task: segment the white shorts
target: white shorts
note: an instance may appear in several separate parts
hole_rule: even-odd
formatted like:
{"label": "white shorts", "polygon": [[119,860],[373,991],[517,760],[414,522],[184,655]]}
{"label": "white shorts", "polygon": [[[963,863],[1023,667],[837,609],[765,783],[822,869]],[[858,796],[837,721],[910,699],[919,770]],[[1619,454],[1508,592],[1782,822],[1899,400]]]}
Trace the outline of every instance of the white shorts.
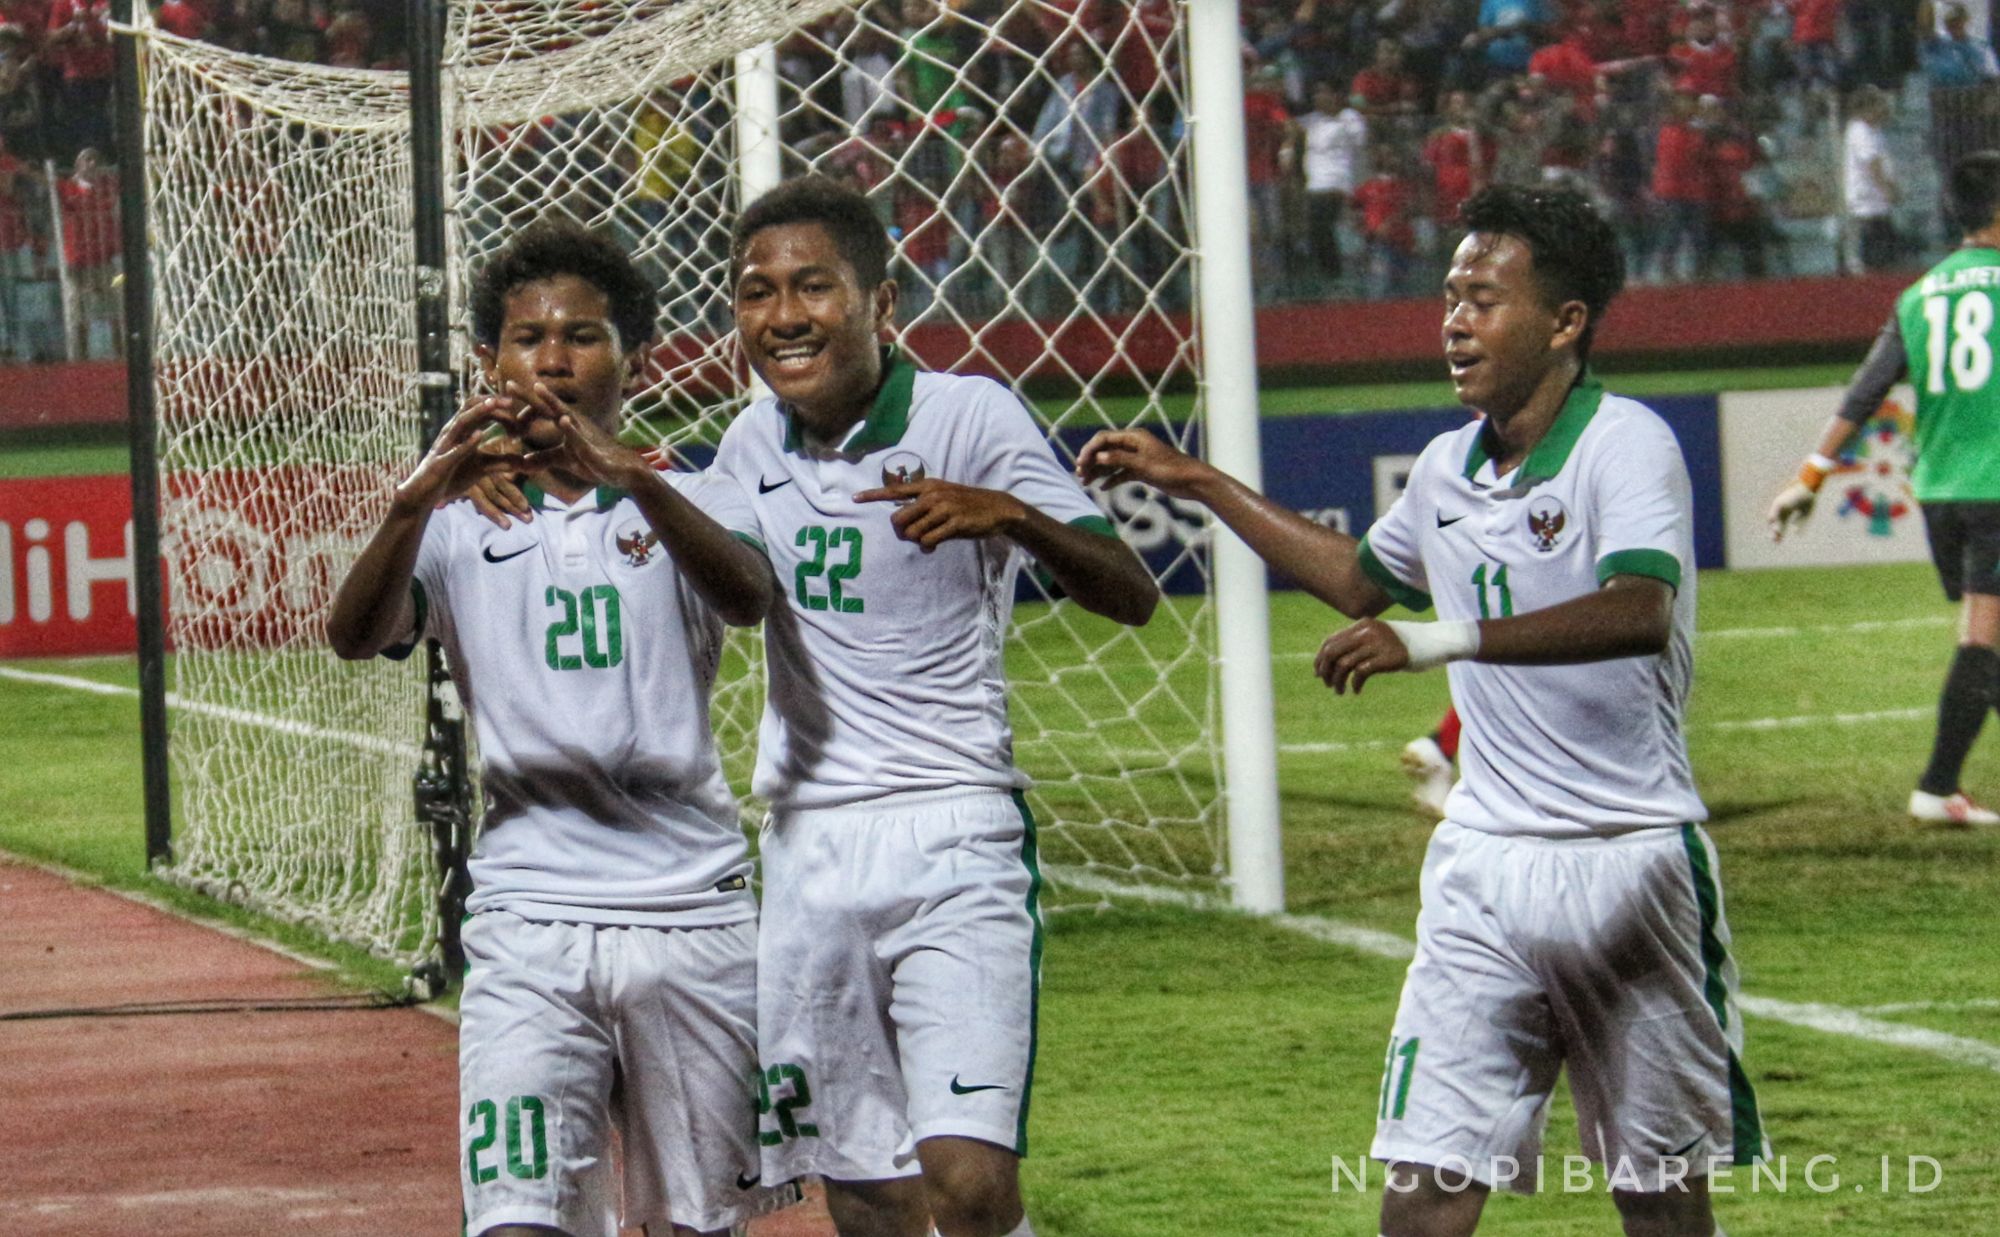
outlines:
{"label": "white shorts", "polygon": [[1694,825],[1589,839],[1554,839],[1489,834],[1445,822],[1431,838],[1422,874],[1417,950],[1402,993],[1379,1095],[1374,1157],[1464,1171],[1484,1185],[1534,1191],[1549,1096],[1566,1063],[1586,1156],[1605,1164],[1616,1187],[1657,1192],[1684,1160],[1683,1180],[1705,1176],[1710,1162],[1748,1164],[1767,1151],[1754,1095],[1740,1061],[1742,1034],[1714,851],[1705,831]]}
{"label": "white shorts", "polygon": [[840,1180],[871,1180],[914,1175],[916,1142],[939,1135],[971,1137],[1025,1154],[1042,937],[1033,821],[1019,795],[988,789],[906,794],[846,807],[773,813],[761,836],[764,888],[759,969],[760,1140],[766,1179],[778,1183],[810,1172]]}
{"label": "white shorts", "polygon": [[611,1134],[618,1133],[623,1163],[622,1224],[666,1233],[668,1221],[704,1231],[727,1227],[761,1208],[763,1197],[746,1081],[754,1069],[755,922],[682,929],[532,921],[501,910],[471,915],[461,933],[468,966],[460,1007],[461,1183],[469,1235],[506,1223],[556,1227],[575,1237],[616,1237],[621,1213]]}

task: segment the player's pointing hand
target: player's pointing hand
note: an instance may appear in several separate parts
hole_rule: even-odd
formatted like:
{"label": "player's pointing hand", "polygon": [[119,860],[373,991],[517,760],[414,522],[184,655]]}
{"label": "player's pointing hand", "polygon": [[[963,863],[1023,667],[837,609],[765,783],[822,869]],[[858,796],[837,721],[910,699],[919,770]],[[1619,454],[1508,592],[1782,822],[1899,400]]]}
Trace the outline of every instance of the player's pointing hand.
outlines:
{"label": "player's pointing hand", "polygon": [[1196,498],[1203,485],[1218,475],[1211,466],[1175,448],[1148,431],[1131,429],[1101,431],[1088,441],[1077,457],[1076,475],[1085,484],[1100,481],[1113,485],[1128,481],[1142,481],[1174,497]]}
{"label": "player's pointing hand", "polygon": [[900,506],[890,519],[900,539],[915,542],[927,553],[949,540],[982,538],[1004,534],[1027,518],[1027,509],[1019,499],[1000,491],[962,485],[935,478],[870,489],[853,495],[856,502],[895,502]]}

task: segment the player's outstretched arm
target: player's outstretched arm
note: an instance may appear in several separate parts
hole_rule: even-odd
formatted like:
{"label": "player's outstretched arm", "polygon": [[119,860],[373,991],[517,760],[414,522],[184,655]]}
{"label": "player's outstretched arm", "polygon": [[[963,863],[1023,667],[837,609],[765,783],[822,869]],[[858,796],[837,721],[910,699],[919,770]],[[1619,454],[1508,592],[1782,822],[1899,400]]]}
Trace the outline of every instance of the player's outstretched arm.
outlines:
{"label": "player's outstretched arm", "polygon": [[1774,541],[1781,541],[1786,533],[1795,527],[1802,527],[1813,509],[1817,493],[1828,476],[1838,469],[1838,457],[1859,430],[1859,425],[1836,415],[1828,424],[1812,453],[1801,464],[1797,474],[1774,497],[1766,515]]}
{"label": "player's outstretched arm", "polygon": [[555,447],[526,455],[524,462],[529,471],[560,470],[588,483],[613,486],[630,494],[683,576],[715,613],[732,626],[749,626],[761,621],[769,610],[775,593],[771,567],[761,554],[739,540],[668,483],[649,460],[588,419],[567,412],[546,386],[538,381],[531,390],[509,382],[510,391],[555,421],[563,440]]}
{"label": "player's outstretched arm", "polygon": [[1342,614],[1354,618],[1377,615],[1391,604],[1391,597],[1362,571],[1357,540],[1292,512],[1203,461],[1176,449],[1144,430],[1101,431],[1087,443],[1077,458],[1077,475],[1084,483],[1141,481],[1172,496],[1200,502],[1240,536],[1262,559]]}
{"label": "player's outstretched arm", "polygon": [[1505,618],[1450,622],[1403,622],[1366,619],[1328,637],[1315,660],[1315,674],[1338,693],[1359,692],[1367,679],[1378,673],[1425,670],[1455,660],[1524,665],[1578,664],[1627,657],[1655,655],[1665,650],[1670,640],[1674,589],[1663,581],[1642,575],[1613,575],[1597,592],[1546,608]]}
{"label": "player's outstretched arm", "polygon": [[1802,526],[1811,513],[1817,492],[1828,475],[1838,470],[1838,458],[1869,419],[1875,415],[1895,384],[1908,374],[1908,358],[1898,317],[1892,313],[1852,378],[1837,415],[1825,427],[1811,455],[1803,461],[1796,476],[1775,495],[1766,516],[1776,542],[1793,527]]}
{"label": "player's outstretched arm", "polygon": [[497,395],[473,399],[445,426],[414,471],[397,486],[383,522],[349,570],[337,592],[327,622],[327,636],[336,655],[349,660],[370,658],[408,635],[414,619],[409,587],[423,535],[435,506],[465,494],[483,475],[511,472],[523,462],[520,456],[482,449],[481,437],[492,424],[511,426],[517,421],[515,402]]}
{"label": "player's outstretched arm", "polygon": [[926,553],[951,540],[1003,536],[1023,546],[1069,598],[1088,610],[1127,625],[1145,625],[1159,601],[1158,587],[1138,556],[1118,538],[1060,522],[1011,493],[929,478],[855,493],[855,501],[898,503],[890,522],[901,539],[917,543]]}

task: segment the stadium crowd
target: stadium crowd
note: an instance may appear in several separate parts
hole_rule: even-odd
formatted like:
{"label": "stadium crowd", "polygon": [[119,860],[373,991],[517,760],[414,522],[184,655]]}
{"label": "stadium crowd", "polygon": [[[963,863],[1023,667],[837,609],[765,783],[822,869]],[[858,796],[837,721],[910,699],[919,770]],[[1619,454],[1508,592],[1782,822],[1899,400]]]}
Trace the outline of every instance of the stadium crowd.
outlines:
{"label": "stadium crowd", "polygon": [[[1415,295],[1435,286],[1459,203],[1487,182],[1564,182],[1585,191],[1616,224],[1636,280],[1664,281],[1871,269],[1910,263],[1946,235],[1936,204],[1937,168],[1966,150],[2000,141],[2000,70],[1988,35],[1992,14],[1918,0],[1241,0],[1254,273],[1260,301]],[[1186,227],[1168,156],[1186,123],[1175,93],[1157,85],[1174,58],[1172,0],[1053,0],[1031,7],[1000,0],[880,0],[831,14],[780,45],[779,66],[794,98],[783,136],[790,153],[870,192],[898,237],[918,294],[963,295],[968,315],[997,312],[1006,293],[1028,314],[1060,314],[1077,291],[1050,271],[1087,271],[1113,258],[1134,274],[1128,287],[1084,291],[1103,312],[1136,308],[1131,287],[1157,284],[1156,301],[1177,309],[1187,286],[1174,257]],[[115,347],[116,175],[107,163],[113,112],[108,0],[0,0],[0,359],[109,354]],[[382,0],[168,0],[154,10],[159,28],[240,51],[350,67],[401,68],[402,5]],[[671,217],[681,194],[712,194],[693,156],[722,113],[687,107],[635,121],[628,151],[606,164],[634,181],[632,199]],[[970,256],[989,277],[952,280]]]}

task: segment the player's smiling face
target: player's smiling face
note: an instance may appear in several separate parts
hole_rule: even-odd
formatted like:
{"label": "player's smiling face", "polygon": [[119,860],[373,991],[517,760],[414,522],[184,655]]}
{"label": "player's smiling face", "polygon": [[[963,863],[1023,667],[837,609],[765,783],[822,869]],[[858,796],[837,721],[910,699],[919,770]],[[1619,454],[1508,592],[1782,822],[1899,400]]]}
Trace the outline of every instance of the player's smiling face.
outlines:
{"label": "player's smiling face", "polygon": [[1459,244],[1445,282],[1445,313],[1442,334],[1445,355],[1457,397],[1462,403],[1503,421],[1523,407],[1577,336],[1579,302],[1552,306],[1533,268],[1532,251],[1522,239],[1507,234],[1471,233]]}
{"label": "player's smiling face", "polygon": [[753,233],[745,247],[734,290],[737,331],[744,353],[759,377],[821,439],[831,439],[863,418],[881,379],[880,337],[893,321],[897,287],[892,280],[866,288],[826,227],[815,222],[769,226]]}
{"label": "player's smiling face", "polygon": [[610,430],[615,430],[618,412],[630,381],[636,376],[639,355],[623,351],[605,293],[580,275],[563,274],[523,284],[507,293],[497,346],[481,349],[488,381],[499,391],[509,380],[531,387],[538,381],[546,385],[564,406]]}

